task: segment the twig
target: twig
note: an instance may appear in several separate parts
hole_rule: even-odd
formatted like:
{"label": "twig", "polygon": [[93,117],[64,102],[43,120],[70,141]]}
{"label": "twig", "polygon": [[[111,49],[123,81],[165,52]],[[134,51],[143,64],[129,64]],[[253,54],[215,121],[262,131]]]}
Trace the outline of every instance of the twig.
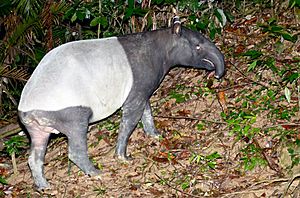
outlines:
{"label": "twig", "polygon": [[226,88],[216,89],[217,92],[225,91],[237,88],[238,87],[244,87],[248,85],[251,85],[256,82],[247,82],[249,83],[244,83],[231,86]]}
{"label": "twig", "polygon": [[2,86],[3,82],[3,78],[1,76],[0,81],[0,114],[1,116],[3,112],[2,109],[2,97],[3,91]]}
{"label": "twig", "polygon": [[[185,192],[172,186],[173,185],[169,184],[169,182],[165,182],[167,186],[168,186],[174,190],[175,190],[183,194],[188,196],[189,197],[203,198],[203,196],[199,196],[188,193]],[[158,173],[154,173],[156,177],[160,179],[160,180],[164,180],[158,175],[156,174]]]}
{"label": "twig", "polygon": [[300,123],[280,123],[282,124],[271,125],[273,126],[268,125],[270,126],[265,126],[260,129],[264,130],[272,128],[282,127],[283,125],[287,125],[293,127],[300,127]]}
{"label": "twig", "polygon": [[227,124],[226,122],[218,121],[203,119],[195,117],[191,117],[179,116],[162,116],[158,115],[153,117],[161,118],[176,119],[181,119],[192,120],[196,120],[205,122],[209,122],[219,124]]}
{"label": "twig", "polygon": [[2,92],[6,93],[6,94],[15,106],[17,106],[18,103],[17,102],[9,92],[3,82],[0,86],[1,86]]}
{"label": "twig", "polygon": [[[101,0],[99,0],[98,5],[99,3],[98,8],[99,10],[98,13],[100,17],[102,10],[102,5]],[[101,28],[100,30],[101,23],[98,23],[97,37],[99,40],[100,36]]]}
{"label": "twig", "polygon": [[12,152],[11,155],[12,162],[14,174],[16,177],[19,173],[17,167],[16,159],[15,154],[15,152]]}
{"label": "twig", "polygon": [[234,192],[226,194],[225,194],[221,197],[228,197],[232,195],[248,194],[253,193],[257,193],[263,191],[261,192],[265,192],[265,189],[258,189],[256,190],[247,190]]}
{"label": "twig", "polygon": [[300,174],[295,174],[297,175],[293,176],[294,177],[290,179],[284,192],[281,197],[283,198],[287,196],[284,196],[288,193],[287,192],[291,185],[294,181],[295,179],[300,178]]}
{"label": "twig", "polygon": [[262,154],[266,161],[267,161],[268,165],[270,168],[278,173],[280,174],[278,175],[283,175],[282,172],[281,167],[277,164],[275,163],[273,159],[269,157],[269,156],[266,152],[266,150],[261,147],[258,140],[255,138],[253,138],[253,142],[256,146],[257,147],[262,150]]}
{"label": "twig", "polygon": [[252,79],[245,75],[245,73],[244,73],[236,67],[235,63],[234,65],[231,61],[228,62],[243,76],[247,79],[250,80],[250,81],[258,84],[269,89],[271,88],[270,85],[267,84],[267,83],[256,81]]}

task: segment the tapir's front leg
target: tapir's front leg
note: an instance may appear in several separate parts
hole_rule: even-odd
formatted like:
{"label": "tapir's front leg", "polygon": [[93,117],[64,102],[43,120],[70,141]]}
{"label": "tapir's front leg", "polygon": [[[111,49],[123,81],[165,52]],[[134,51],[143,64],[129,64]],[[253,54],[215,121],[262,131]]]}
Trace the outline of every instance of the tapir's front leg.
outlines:
{"label": "tapir's front leg", "polygon": [[143,114],[141,119],[143,124],[144,130],[145,131],[147,135],[149,135],[153,137],[159,137],[160,134],[156,128],[154,123],[149,100],[146,103]]}
{"label": "tapir's front leg", "polygon": [[131,101],[123,106],[123,112],[122,119],[120,125],[116,149],[115,153],[118,158],[126,161],[131,159],[127,155],[127,149],[128,141],[131,135],[137,124],[140,120],[144,111],[145,106],[146,104],[146,100],[139,100],[135,99],[137,100]]}

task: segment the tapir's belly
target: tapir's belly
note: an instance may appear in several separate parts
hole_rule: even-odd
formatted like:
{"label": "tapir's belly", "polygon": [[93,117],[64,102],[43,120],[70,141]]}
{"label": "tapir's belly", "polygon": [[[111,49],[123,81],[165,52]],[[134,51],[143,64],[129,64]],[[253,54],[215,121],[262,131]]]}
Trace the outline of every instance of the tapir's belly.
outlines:
{"label": "tapir's belly", "polygon": [[78,41],[65,44],[56,48],[47,54],[40,63],[25,86],[22,93],[18,109],[24,112],[34,110],[55,111],[70,107],[83,106],[92,108],[93,115],[90,121],[93,122],[107,117],[113,113],[122,106],[130,91],[133,83],[132,70],[123,47],[118,41],[116,37],[113,38],[92,40]]}

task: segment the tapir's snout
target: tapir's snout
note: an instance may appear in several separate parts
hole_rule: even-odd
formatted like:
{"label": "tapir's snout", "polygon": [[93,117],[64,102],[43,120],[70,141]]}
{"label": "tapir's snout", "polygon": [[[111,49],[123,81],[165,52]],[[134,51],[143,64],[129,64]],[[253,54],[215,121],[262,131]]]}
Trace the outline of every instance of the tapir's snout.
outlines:
{"label": "tapir's snout", "polygon": [[215,77],[218,79],[222,78],[225,72],[225,63],[223,54],[218,50],[218,53],[215,54]]}
{"label": "tapir's snout", "polygon": [[215,70],[215,77],[218,79],[222,78],[225,72],[225,66],[224,57],[222,53],[220,52],[218,48],[214,47],[211,49],[210,49],[206,57],[202,59],[202,61],[207,69],[210,70]]}

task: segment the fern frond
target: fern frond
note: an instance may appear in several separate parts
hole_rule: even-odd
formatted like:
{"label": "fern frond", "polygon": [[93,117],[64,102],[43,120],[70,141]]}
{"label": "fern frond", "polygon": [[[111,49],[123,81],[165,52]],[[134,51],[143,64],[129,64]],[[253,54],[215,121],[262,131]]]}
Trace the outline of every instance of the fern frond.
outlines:
{"label": "fern frond", "polygon": [[42,0],[14,0],[13,3],[16,7],[16,9],[18,13],[20,16],[24,16],[27,18],[29,17],[38,18],[38,16],[42,9],[45,2]]}
{"label": "fern frond", "polygon": [[27,81],[29,79],[30,75],[26,69],[20,68],[12,68],[9,66],[5,66],[5,67],[0,69],[0,77],[4,77],[20,81]]}

